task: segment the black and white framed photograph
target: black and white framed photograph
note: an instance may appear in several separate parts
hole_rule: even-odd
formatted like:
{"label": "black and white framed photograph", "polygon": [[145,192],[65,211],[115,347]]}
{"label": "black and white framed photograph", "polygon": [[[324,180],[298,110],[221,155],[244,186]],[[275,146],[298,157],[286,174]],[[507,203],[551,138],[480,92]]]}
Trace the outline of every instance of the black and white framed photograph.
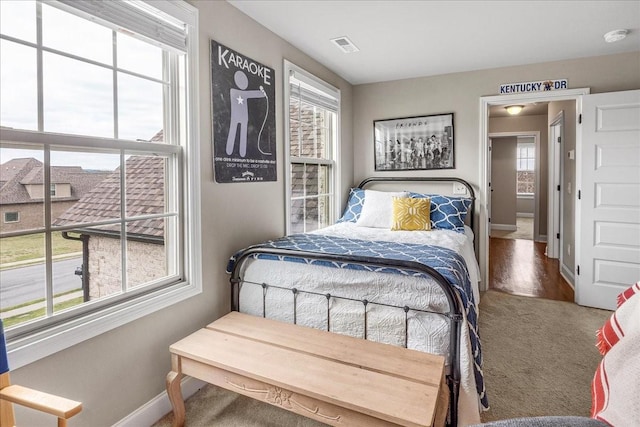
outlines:
{"label": "black and white framed photograph", "polygon": [[396,170],[415,170],[448,169],[454,168],[454,136],[453,113],[430,115],[374,121],[375,161],[375,171]]}

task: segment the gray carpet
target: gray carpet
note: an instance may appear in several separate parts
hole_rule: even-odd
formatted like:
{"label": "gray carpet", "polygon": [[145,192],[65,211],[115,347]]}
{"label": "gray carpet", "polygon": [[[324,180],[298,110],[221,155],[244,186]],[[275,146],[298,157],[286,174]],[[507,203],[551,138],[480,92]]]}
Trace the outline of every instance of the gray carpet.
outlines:
{"label": "gray carpet", "polygon": [[[600,357],[595,345],[595,332],[609,316],[611,312],[583,307],[570,303],[515,296],[489,290],[481,296],[480,313],[480,331],[483,347],[485,377],[491,409],[481,415],[484,422],[515,417],[550,415],[573,415],[588,416],[590,405],[590,383]],[[186,401],[186,425],[190,427],[200,426],[241,427],[315,427],[323,424],[287,412],[280,408],[269,405],[211,386],[206,386]],[[152,426],[165,427],[171,426],[172,414],[168,414]]]}

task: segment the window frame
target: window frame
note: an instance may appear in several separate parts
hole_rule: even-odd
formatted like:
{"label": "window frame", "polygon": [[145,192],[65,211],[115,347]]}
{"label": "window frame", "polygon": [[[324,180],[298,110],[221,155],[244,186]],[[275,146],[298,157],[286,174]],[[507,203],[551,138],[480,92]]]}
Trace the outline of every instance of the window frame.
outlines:
{"label": "window frame", "polygon": [[[536,159],[537,155],[536,150],[536,144],[535,139],[532,141],[520,142],[519,139],[516,145],[516,190],[519,187],[518,172],[524,171],[527,172],[532,172],[534,175],[534,187],[536,180]],[[520,160],[522,159],[533,160],[534,165],[532,169],[520,169]],[[533,157],[520,157],[520,148],[525,145],[527,149],[532,147],[533,151]],[[533,198],[535,193],[524,192],[520,192],[516,191],[518,197],[523,198]]]}
{"label": "window frame", "polygon": [[[3,219],[4,223],[6,223],[11,224],[20,222],[20,212],[16,211],[10,211],[12,212],[6,211],[8,212],[4,212]],[[13,221],[7,220],[7,215],[11,215],[9,214],[14,214],[16,218],[16,220],[11,220]]]}
{"label": "window frame", "polygon": [[[168,111],[176,116],[172,120],[179,120],[175,113],[180,107],[186,110],[184,122],[179,131],[170,127],[165,127],[165,135],[172,132],[179,145],[145,143],[149,148],[154,147],[160,152],[171,153],[181,173],[173,171],[174,184],[183,197],[177,207],[182,217],[181,230],[185,242],[180,249],[184,270],[178,270],[181,274],[167,286],[132,291],[125,299],[101,301],[89,308],[67,313],[56,321],[50,321],[27,328],[6,329],[7,347],[12,368],[21,367],[108,331],[175,304],[202,292],[200,193],[198,78],[199,56],[198,9],[183,1],[169,0],[153,0],[152,7],[184,23],[187,36],[186,40],[185,99],[173,96]],[[1,128],[1,140],[44,145],[45,183],[49,182],[49,147],[60,145],[82,148],[91,147],[93,137],[85,137],[78,135],[65,135]],[[109,149],[124,151],[134,151],[139,143],[122,140],[103,138]],[[45,231],[51,231],[50,217],[45,208]],[[50,206],[52,194],[45,192],[45,207]],[[54,231],[60,231],[66,227],[57,227]],[[17,233],[5,233],[6,238]],[[66,229],[77,228],[77,224]]]}
{"label": "window frame", "polygon": [[[307,196],[293,197],[291,185],[292,183],[291,168],[293,164],[305,165],[330,166],[328,187],[329,193],[329,224],[333,224],[340,216],[340,198],[338,192],[340,185],[340,155],[341,118],[341,94],[340,90],[291,62],[284,59],[284,70],[283,77],[284,83],[285,129],[285,231],[287,235],[292,234],[291,213],[291,205],[293,198],[306,200]],[[337,103],[337,109],[335,113],[335,124],[330,148],[330,158],[321,158],[299,157],[291,155],[290,109],[291,92],[290,77],[295,74],[296,78],[323,91],[336,97]]]}

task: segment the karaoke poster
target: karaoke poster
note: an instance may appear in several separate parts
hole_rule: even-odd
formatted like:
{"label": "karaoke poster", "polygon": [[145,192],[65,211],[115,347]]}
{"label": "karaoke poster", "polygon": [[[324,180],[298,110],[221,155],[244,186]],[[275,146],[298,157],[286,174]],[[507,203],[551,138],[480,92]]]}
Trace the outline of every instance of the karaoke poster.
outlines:
{"label": "karaoke poster", "polygon": [[213,125],[213,140],[214,172],[216,183],[277,181],[276,160],[275,94],[274,70],[259,63],[211,39],[211,58]]}

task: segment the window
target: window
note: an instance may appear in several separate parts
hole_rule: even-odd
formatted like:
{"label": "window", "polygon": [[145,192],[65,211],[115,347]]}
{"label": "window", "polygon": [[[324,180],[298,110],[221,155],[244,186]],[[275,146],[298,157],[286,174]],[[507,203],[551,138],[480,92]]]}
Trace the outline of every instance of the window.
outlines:
{"label": "window", "polygon": [[[25,206],[21,213],[21,225],[0,229],[1,264],[30,260],[37,279],[27,281],[19,272],[11,277],[17,295],[4,294],[1,304],[13,367],[18,367],[198,293],[201,289],[199,258],[199,183],[197,132],[197,10],[183,1],[126,1],[92,2],[36,0],[0,3],[0,53],[1,57],[0,110],[1,205]],[[10,311],[16,306],[33,307],[24,314],[12,316]],[[35,190],[42,196],[28,200]],[[65,258],[64,267],[56,261]],[[14,253],[9,248],[22,248]]]}
{"label": "window", "polygon": [[517,173],[517,193],[520,195],[533,195],[535,192],[535,142],[530,142],[530,138],[520,138],[519,136],[517,146],[517,163],[516,167]]}
{"label": "window", "polygon": [[285,95],[288,106],[286,117],[289,128],[286,138],[288,164],[287,183],[287,233],[290,234],[310,231],[325,227],[333,223],[336,217],[337,204],[335,193],[337,175],[337,153],[339,129],[340,91],[285,60],[285,74],[288,79]]}
{"label": "window", "polygon": [[7,223],[12,223],[19,222],[19,212],[5,212],[4,215],[4,222]]}

